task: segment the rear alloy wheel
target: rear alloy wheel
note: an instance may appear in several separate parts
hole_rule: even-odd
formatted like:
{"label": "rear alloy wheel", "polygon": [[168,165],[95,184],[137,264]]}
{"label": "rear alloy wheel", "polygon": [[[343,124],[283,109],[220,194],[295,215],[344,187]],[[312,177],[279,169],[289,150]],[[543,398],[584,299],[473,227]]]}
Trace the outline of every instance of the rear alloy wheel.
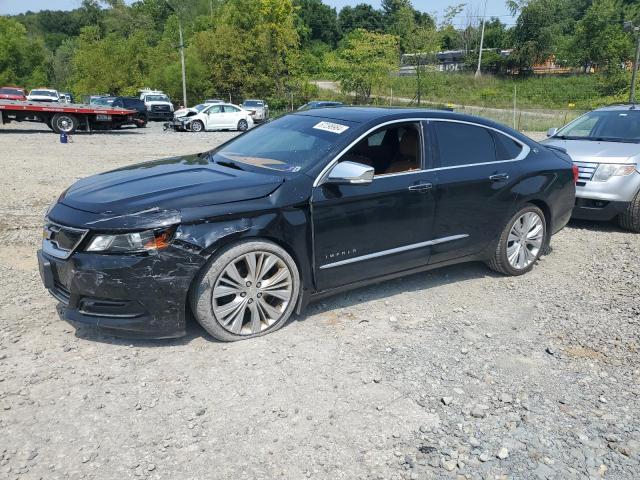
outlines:
{"label": "rear alloy wheel", "polygon": [[223,251],[211,262],[209,268],[200,277],[192,295],[192,308],[197,321],[214,337],[223,341],[233,341],[260,336],[274,331],[284,325],[294,310],[300,287],[299,273],[296,264],[287,252],[275,244],[265,241],[247,241],[235,245]]}
{"label": "rear alloy wheel", "polygon": [[521,275],[528,272],[532,269],[544,250],[547,238],[546,223],[544,213],[536,206],[530,205],[523,208],[514,215],[507,224],[501,235],[495,250],[488,263],[489,267],[498,272],[508,275]]}
{"label": "rear alloy wheel", "polygon": [[618,220],[619,225],[623,228],[630,231],[635,232],[640,232],[640,191],[637,193],[624,212],[619,215]]}
{"label": "rear alloy wheel", "polygon": [[196,133],[204,131],[204,125],[201,121],[197,120],[196,120],[191,123],[191,131]]}
{"label": "rear alloy wheel", "polygon": [[77,130],[78,126],[78,121],[75,116],[69,114],[63,113],[57,113],[52,117],[51,122],[51,128],[57,133],[61,133],[72,134]]}
{"label": "rear alloy wheel", "polygon": [[248,130],[248,122],[244,119],[243,119],[238,122],[237,130],[241,131],[243,132]]}

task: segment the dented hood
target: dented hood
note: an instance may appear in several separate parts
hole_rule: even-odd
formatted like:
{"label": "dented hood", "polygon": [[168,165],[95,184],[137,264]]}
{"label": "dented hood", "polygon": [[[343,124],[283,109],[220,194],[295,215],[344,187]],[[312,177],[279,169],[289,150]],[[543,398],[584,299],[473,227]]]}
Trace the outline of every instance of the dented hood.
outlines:
{"label": "dented hood", "polygon": [[98,214],[119,215],[150,210],[156,211],[171,210],[222,204],[265,197],[274,191],[283,181],[283,177],[240,170],[212,163],[205,157],[194,155],[177,157],[138,164],[85,178],[72,185],[59,200],[62,204],[77,209]]}

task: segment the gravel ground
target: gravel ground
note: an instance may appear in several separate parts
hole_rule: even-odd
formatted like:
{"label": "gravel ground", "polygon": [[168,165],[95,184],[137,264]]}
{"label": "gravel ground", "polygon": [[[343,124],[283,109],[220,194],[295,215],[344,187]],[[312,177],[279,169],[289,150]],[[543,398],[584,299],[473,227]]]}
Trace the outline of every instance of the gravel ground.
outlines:
{"label": "gravel ground", "polygon": [[169,341],[127,341],[99,335],[88,329],[75,330],[57,317],[54,300],[42,288],[35,260],[44,210],[76,178],[138,161],[203,150],[231,137],[231,133],[164,133],[158,123],[147,129],[74,136],[72,144],[60,145],[55,134],[12,125],[0,127],[0,151],[2,155],[0,235],[0,478],[37,479],[253,479],[559,479],[590,478],[637,479],[640,475],[640,363],[638,359],[640,320],[640,237],[608,224],[572,223],[554,238],[552,252],[528,275],[517,278],[498,277],[481,264],[468,264],[420,274],[343,294],[312,306],[279,332],[254,340],[230,344],[216,343],[193,321],[185,338]]}

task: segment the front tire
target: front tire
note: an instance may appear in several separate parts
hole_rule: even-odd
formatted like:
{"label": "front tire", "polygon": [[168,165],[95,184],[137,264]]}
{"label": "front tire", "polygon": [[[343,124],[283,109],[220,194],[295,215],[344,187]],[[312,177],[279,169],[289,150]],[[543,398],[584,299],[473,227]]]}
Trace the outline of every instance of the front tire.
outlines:
{"label": "front tire", "polygon": [[285,250],[272,242],[252,240],[239,243],[226,248],[216,255],[198,278],[191,295],[191,304],[194,315],[200,324],[216,339],[227,342],[257,337],[276,331],[286,323],[295,308],[300,289],[300,277],[295,261]]}
{"label": "front tire", "polygon": [[191,123],[191,131],[197,133],[204,131],[204,126],[203,122],[199,121],[200,120],[196,120]]}
{"label": "front tire", "polygon": [[618,220],[619,225],[623,228],[630,231],[635,232],[640,232],[640,191],[638,191],[630,203],[625,211],[619,215]]}
{"label": "front tire", "polygon": [[515,276],[522,275],[532,270],[547,245],[547,235],[546,220],[543,211],[534,205],[527,205],[514,214],[507,223],[501,234],[495,249],[487,263],[492,270],[506,275]]}

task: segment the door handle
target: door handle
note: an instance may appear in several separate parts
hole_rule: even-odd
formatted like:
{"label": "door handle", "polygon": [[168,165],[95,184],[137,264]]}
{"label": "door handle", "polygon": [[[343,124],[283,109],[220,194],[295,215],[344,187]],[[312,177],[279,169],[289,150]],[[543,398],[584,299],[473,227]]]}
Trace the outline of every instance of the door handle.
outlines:
{"label": "door handle", "polygon": [[505,173],[498,173],[500,174],[496,174],[489,176],[489,179],[492,181],[498,181],[507,180],[509,179],[509,175]]}
{"label": "door handle", "polygon": [[420,183],[422,184],[418,184],[407,187],[409,191],[419,193],[425,193],[432,189],[433,185],[430,183]]}

